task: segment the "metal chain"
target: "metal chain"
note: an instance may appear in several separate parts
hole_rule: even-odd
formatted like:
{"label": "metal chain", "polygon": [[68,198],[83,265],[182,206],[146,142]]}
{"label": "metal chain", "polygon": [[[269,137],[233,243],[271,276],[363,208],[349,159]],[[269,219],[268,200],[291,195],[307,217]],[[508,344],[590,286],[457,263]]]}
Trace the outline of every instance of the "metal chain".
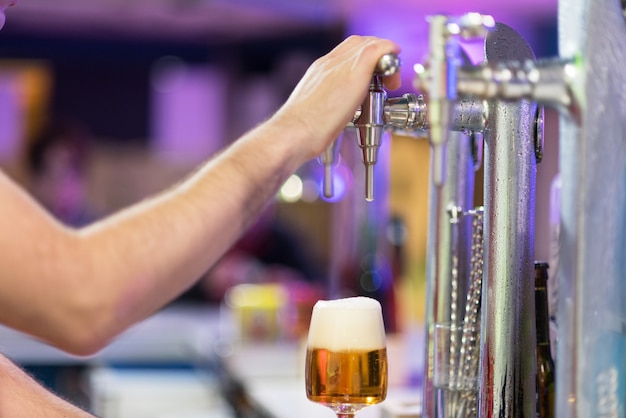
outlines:
{"label": "metal chain", "polygon": [[462,410],[462,417],[476,416],[477,410],[477,379],[480,353],[477,352],[480,333],[480,321],[484,252],[483,248],[484,240],[483,232],[484,228],[484,208],[480,207],[466,213],[472,217],[472,235],[470,269],[470,279],[462,335],[459,373],[457,381],[460,386],[471,392],[465,400],[465,404]]}
{"label": "metal chain", "polygon": [[[459,342],[455,330],[462,318],[457,317],[459,293],[459,265],[458,248],[452,248],[451,266],[450,324],[451,328],[449,354],[449,379],[450,385],[454,387],[458,386],[456,371],[458,370],[457,361],[459,358]],[[462,207],[458,206],[452,202],[447,207],[447,212],[450,217],[449,221],[454,233],[458,234],[459,223],[461,218],[464,214]]]}

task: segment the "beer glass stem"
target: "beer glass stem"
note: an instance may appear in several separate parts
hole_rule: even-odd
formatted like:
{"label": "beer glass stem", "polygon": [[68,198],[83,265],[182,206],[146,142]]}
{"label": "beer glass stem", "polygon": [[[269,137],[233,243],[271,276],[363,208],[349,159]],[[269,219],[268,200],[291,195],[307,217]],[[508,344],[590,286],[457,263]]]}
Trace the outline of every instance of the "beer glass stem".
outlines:
{"label": "beer glass stem", "polygon": [[353,413],[337,413],[337,418],[354,418],[355,416],[355,414]]}

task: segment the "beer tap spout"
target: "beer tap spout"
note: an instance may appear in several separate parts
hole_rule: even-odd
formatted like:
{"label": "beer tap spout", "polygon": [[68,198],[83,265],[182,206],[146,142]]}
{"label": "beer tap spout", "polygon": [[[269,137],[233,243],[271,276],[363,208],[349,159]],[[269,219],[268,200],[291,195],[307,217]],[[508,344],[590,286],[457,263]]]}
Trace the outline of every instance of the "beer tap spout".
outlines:
{"label": "beer tap spout", "polygon": [[432,153],[432,171],[433,181],[436,186],[441,186],[445,181],[446,149],[452,122],[453,104],[457,97],[457,75],[461,54],[460,39],[469,40],[483,38],[495,25],[495,21],[491,16],[474,13],[469,13],[458,18],[454,18],[443,15],[437,15],[430,18],[429,48],[430,52],[427,66],[419,65],[415,67],[418,76],[415,82],[417,90],[425,93],[428,110],[429,137]]}
{"label": "beer tap spout", "polygon": [[396,73],[399,69],[400,65],[400,60],[396,54],[386,54],[379,61],[370,83],[369,91],[364,100],[360,108],[360,115],[355,120],[354,125],[356,129],[358,144],[362,151],[362,159],[365,169],[365,199],[371,202],[374,198],[374,167],[377,161],[379,148],[381,144],[381,140],[385,127],[385,117],[384,113],[387,96],[386,92],[383,88],[382,77]]}

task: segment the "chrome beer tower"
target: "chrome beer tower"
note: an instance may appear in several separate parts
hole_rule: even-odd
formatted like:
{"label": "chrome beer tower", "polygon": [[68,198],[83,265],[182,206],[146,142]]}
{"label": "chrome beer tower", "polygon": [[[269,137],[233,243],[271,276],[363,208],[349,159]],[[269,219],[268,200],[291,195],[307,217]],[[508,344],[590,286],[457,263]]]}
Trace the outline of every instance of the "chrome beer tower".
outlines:
{"label": "chrome beer tower", "polygon": [[[460,369],[468,364],[450,355],[455,344],[472,350],[477,371],[474,417],[536,417],[535,385],[533,272],[536,165],[542,154],[542,105],[560,109],[560,168],[562,185],[560,244],[556,399],[558,417],[626,417],[626,268],[626,72],[626,0],[559,0],[559,58],[536,62],[532,50],[515,31],[482,15],[472,14],[461,17],[435,16],[430,19],[429,62],[417,69],[415,88],[424,95],[407,94],[398,98],[388,98],[373,79],[367,101],[355,117],[354,125],[365,131],[364,161],[369,170],[376,157],[366,147],[379,145],[380,136],[366,134],[384,130],[427,131],[432,148],[429,245],[427,272],[427,338],[423,417],[434,417],[437,406],[433,378],[435,356]],[[449,343],[449,352],[434,353],[433,332],[435,324],[466,321],[474,311],[474,332],[481,330],[474,347],[458,341]],[[477,65],[462,64],[461,40],[484,36],[484,63]],[[484,210],[472,208],[473,171],[481,156],[482,134],[484,138]],[[372,200],[371,187],[366,186],[366,197]]]}
{"label": "chrome beer tower", "polygon": [[[434,360],[433,332],[435,324],[463,323],[472,331],[464,335],[463,341],[450,341],[443,353],[436,353],[439,361],[448,362],[475,375],[479,373],[479,360],[491,367],[480,367],[475,398],[465,413],[476,415],[476,406],[482,416],[530,416],[535,409],[534,350],[521,350],[520,341],[534,348],[533,243],[536,156],[541,152],[541,118],[534,101],[536,92],[543,94],[542,101],[553,102],[555,94],[547,88],[556,83],[550,78],[548,87],[544,73],[554,73],[552,64],[544,68],[534,64],[534,56],[530,48],[520,36],[506,25],[497,24],[488,16],[470,14],[457,18],[435,15],[430,22],[430,54],[427,66],[419,66],[416,88],[425,95],[406,94],[399,98],[388,99],[378,92],[379,84],[373,81],[367,99],[353,120],[362,137],[373,137],[366,131],[374,130],[378,136],[385,129],[421,132],[427,130],[431,147],[431,174],[426,312],[427,344],[423,412],[425,417],[435,417]],[[485,135],[485,208],[473,209],[474,170],[481,158],[483,131]],[[461,41],[474,41],[484,38],[485,64],[478,67],[470,66],[462,54]],[[369,169],[372,153],[363,153],[364,161]],[[477,248],[475,239],[477,229],[481,231]],[[371,200],[370,188],[366,186],[366,199]],[[459,358],[454,352],[463,349],[465,354]],[[508,80],[500,74],[508,68]],[[476,219],[481,220],[486,220],[476,228]],[[372,105],[374,93],[378,104]],[[377,146],[380,141],[369,141]]]}
{"label": "chrome beer tower", "polygon": [[[476,413],[480,417],[535,417],[534,304],[532,300],[532,260],[534,255],[535,165],[542,155],[541,112],[536,112],[536,104],[554,107],[561,111],[559,164],[562,184],[558,287],[558,326],[556,396],[556,417],[626,417],[626,402],[626,250],[626,75],[626,1],[561,0],[559,4],[559,58],[534,63],[531,49],[509,28],[498,24],[485,39],[485,64],[469,67],[433,66],[458,31],[458,20],[439,16],[431,20],[430,42],[431,52],[429,67],[420,72],[416,87],[427,96],[425,110],[431,112],[429,93],[435,90],[434,101],[441,100],[441,86],[451,82],[456,89],[448,87],[448,103],[465,96],[489,101],[485,141],[484,271],[483,269]],[[438,190],[437,163],[433,164],[434,192],[431,197],[431,227],[427,299],[428,338],[432,337],[432,327],[438,320],[454,320],[455,295],[454,276],[455,247],[445,245],[446,229],[445,185]],[[423,416],[432,417],[436,407],[432,383],[433,357],[433,343],[428,340]],[[431,136],[434,151],[442,141]],[[449,296],[449,302],[443,309],[440,305]],[[445,113],[447,106],[434,107]]]}

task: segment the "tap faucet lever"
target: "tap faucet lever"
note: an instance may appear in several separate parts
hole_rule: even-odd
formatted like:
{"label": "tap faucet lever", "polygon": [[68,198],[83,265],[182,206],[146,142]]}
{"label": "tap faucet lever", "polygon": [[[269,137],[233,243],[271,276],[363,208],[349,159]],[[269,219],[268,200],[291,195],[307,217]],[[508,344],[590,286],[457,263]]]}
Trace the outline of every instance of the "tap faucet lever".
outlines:
{"label": "tap faucet lever", "polygon": [[[383,77],[395,74],[400,69],[400,61],[398,55],[391,53],[382,56],[377,63],[370,83],[369,92],[364,101],[356,111],[350,126],[357,127],[357,137],[362,153],[362,157],[366,170],[366,185],[365,196],[368,201],[373,201],[373,171],[377,158],[378,150],[385,125],[385,115],[386,93],[383,88]],[[339,139],[331,144],[319,158],[324,167],[323,188],[323,197],[330,198],[334,196],[333,183],[333,167],[338,157]]]}
{"label": "tap faucet lever", "polygon": [[374,200],[374,182],[373,175],[383,132],[385,127],[385,106],[387,95],[383,87],[382,77],[394,74],[400,69],[400,62],[399,57],[395,54],[385,54],[378,62],[371,80],[369,90],[360,108],[360,113],[354,122],[357,136],[358,144],[362,152],[362,160],[365,167],[365,197],[368,202]]}
{"label": "tap faucet lever", "polygon": [[400,66],[400,60],[396,53],[390,53],[382,56],[377,63],[374,71],[374,75],[389,76],[395,74],[399,70]]}

